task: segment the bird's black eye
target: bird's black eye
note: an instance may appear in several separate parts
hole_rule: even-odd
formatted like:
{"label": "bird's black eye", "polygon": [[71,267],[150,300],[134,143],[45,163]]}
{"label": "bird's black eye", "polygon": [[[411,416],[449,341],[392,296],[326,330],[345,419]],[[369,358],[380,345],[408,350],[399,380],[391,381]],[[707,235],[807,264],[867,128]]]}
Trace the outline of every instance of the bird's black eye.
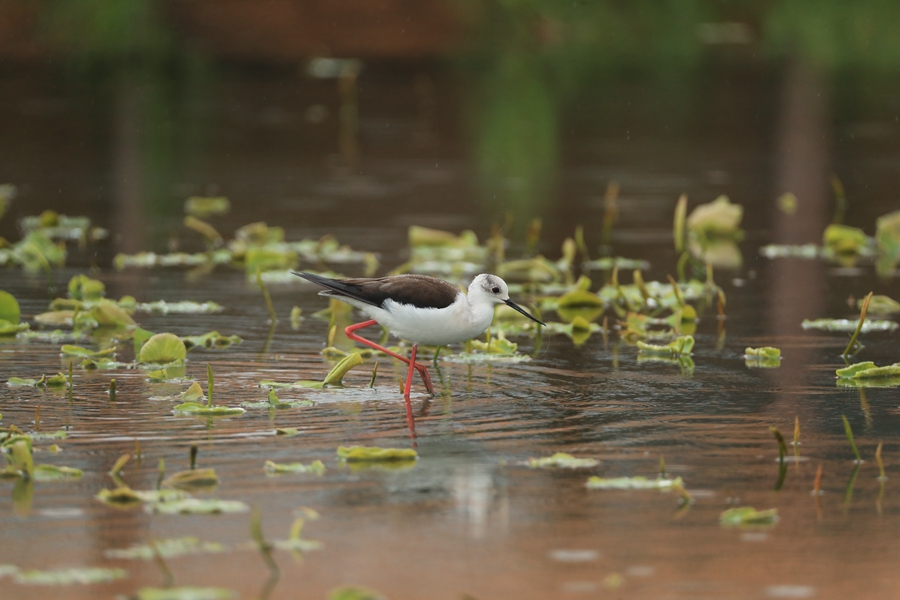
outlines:
{"label": "bird's black eye", "polygon": [[499,294],[500,292],[500,288],[495,286],[491,290],[491,292],[495,294]]}

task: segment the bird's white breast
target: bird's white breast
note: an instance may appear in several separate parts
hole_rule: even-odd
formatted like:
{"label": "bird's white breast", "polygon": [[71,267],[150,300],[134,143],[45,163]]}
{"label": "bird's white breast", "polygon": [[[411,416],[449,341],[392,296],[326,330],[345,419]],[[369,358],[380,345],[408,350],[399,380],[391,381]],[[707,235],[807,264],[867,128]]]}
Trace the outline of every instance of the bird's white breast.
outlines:
{"label": "bird's white breast", "polygon": [[444,345],[466,341],[480,335],[490,326],[493,315],[493,307],[484,307],[489,310],[473,310],[464,294],[460,293],[454,303],[447,307],[439,309],[433,308],[418,308],[412,305],[398,303],[388,299],[382,308],[370,306],[360,307],[366,313],[388,329],[394,336],[416,343],[428,345]]}

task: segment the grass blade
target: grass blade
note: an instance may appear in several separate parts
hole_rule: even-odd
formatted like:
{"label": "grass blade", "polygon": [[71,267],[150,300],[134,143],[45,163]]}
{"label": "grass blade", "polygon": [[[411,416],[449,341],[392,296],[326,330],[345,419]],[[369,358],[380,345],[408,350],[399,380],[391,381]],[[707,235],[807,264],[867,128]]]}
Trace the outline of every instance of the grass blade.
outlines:
{"label": "grass blade", "polygon": [[846,416],[842,414],[842,417],[845,433],[851,447],[855,456],[857,463],[861,463],[862,460],[854,440],[852,429],[848,420]]}
{"label": "grass blade", "polygon": [[874,293],[870,291],[866,297],[861,308],[859,323],[842,355],[846,357],[851,355],[851,351],[857,342],[858,337],[865,321],[867,310],[873,294]]}

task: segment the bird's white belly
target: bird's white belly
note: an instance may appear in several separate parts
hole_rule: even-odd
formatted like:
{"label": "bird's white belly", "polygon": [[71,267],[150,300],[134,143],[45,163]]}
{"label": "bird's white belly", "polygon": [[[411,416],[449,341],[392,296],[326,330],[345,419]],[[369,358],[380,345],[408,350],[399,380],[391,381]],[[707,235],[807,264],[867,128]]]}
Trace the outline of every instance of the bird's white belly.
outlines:
{"label": "bird's white belly", "polygon": [[370,316],[386,327],[393,335],[417,344],[432,345],[444,345],[466,341],[482,334],[491,324],[493,310],[482,315],[474,315],[464,297],[444,309],[419,308],[406,304],[399,304],[389,300],[385,304],[385,309],[369,306],[362,309]]}

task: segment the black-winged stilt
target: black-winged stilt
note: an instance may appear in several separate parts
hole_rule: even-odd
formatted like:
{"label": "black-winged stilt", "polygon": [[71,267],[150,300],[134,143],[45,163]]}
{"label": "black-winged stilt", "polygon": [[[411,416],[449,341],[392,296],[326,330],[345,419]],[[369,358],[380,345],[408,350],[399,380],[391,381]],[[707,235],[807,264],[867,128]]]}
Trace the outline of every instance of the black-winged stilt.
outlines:
{"label": "black-winged stilt", "polygon": [[[410,393],[413,369],[418,371],[428,392],[435,394],[426,366],[415,362],[418,344],[439,346],[466,341],[480,335],[491,325],[495,305],[505,304],[540,324],[545,325],[509,299],[508,285],[499,277],[489,274],[479,274],[471,283],[466,294],[450,282],[424,275],[410,274],[376,278],[332,279],[309,273],[303,272],[294,274],[326,288],[320,294],[341,300],[359,309],[373,319],[344,328],[347,337],[385,353],[408,364],[409,368],[404,390],[408,416],[411,417]],[[409,359],[359,336],[354,332],[377,323],[383,325],[395,336],[413,343]]]}

